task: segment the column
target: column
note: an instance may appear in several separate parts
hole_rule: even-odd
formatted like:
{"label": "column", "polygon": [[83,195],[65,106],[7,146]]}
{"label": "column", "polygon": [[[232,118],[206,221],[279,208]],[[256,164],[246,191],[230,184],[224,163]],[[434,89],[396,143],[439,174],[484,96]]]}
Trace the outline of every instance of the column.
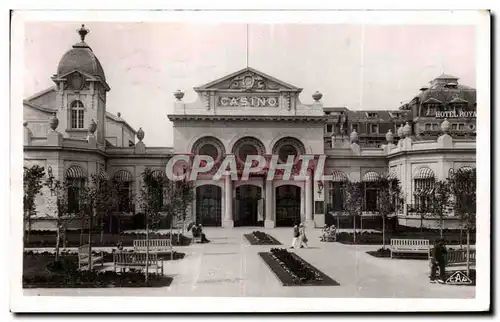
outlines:
{"label": "column", "polygon": [[274,204],[273,181],[266,180],[266,178],[264,178],[265,182],[265,219],[264,224],[265,228],[274,228],[275,226],[275,215],[273,207]]}
{"label": "column", "polygon": [[230,228],[234,226],[233,215],[233,186],[231,177],[228,173],[225,178],[225,214],[224,219],[222,225],[224,227]]}
{"label": "column", "polygon": [[307,226],[314,227],[313,216],[313,209],[312,182],[312,176],[313,176],[311,171],[308,171],[308,172],[305,184],[305,221],[307,225]]}

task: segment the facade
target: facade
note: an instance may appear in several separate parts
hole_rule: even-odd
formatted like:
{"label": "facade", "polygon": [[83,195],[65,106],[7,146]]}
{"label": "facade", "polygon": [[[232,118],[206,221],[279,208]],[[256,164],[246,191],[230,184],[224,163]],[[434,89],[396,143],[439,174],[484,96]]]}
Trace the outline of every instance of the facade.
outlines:
{"label": "facade", "polygon": [[[315,227],[322,227],[330,216],[343,213],[337,185],[345,180],[371,182],[383,175],[396,176],[401,182],[405,199],[405,208],[397,214],[400,224],[414,226],[421,221],[413,213],[413,206],[424,192],[427,182],[446,179],[451,168],[475,167],[476,150],[475,135],[475,89],[459,84],[457,78],[447,75],[437,77],[407,104],[398,109],[382,111],[352,111],[344,107],[326,107],[321,103],[322,93],[315,92],[309,104],[301,103],[300,96],[302,89],[251,68],[246,68],[194,89],[198,95],[196,102],[183,102],[183,91],[175,92],[174,113],[167,117],[173,124],[174,136],[173,147],[146,147],[142,141],[146,133],[141,129],[135,130],[118,114],[114,115],[106,111],[106,93],[112,88],[107,84],[103,66],[84,39],[88,31],[83,27],[79,31],[81,41],[64,54],[52,79],[55,86],[24,100],[24,165],[41,165],[56,178],[70,180],[75,187],[81,186],[93,174],[121,180],[128,192],[114,214],[116,218],[128,218],[140,211],[134,207],[133,196],[141,188],[141,174],[147,167],[164,176],[167,162],[176,154],[209,155],[218,161],[230,154],[240,165],[247,155],[279,156],[279,162],[285,162],[287,157],[309,154],[326,157],[324,174],[333,175],[330,182],[316,181],[310,176],[305,180],[266,180],[264,175],[254,175],[246,182],[226,176],[218,180],[201,176],[195,181],[195,199],[189,210],[190,219],[206,226],[289,226],[300,221]],[[37,201],[39,217],[32,229],[53,229],[54,198],[44,189]],[[377,216],[375,193],[366,188],[363,216]],[[451,215],[446,225],[454,226],[457,222]],[[430,219],[425,223],[430,226],[434,221]],[[308,171],[314,176],[314,168]]]}

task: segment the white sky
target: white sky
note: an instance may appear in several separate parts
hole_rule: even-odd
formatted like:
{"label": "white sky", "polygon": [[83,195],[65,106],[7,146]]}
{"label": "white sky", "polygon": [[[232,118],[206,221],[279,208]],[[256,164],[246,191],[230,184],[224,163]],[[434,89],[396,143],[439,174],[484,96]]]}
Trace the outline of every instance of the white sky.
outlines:
{"label": "white sky", "polygon": [[[476,38],[474,26],[449,26],[413,25],[409,26],[355,25],[315,25],[287,24],[275,25],[249,24],[248,54],[249,66],[304,89],[300,99],[305,103],[311,103],[311,93],[317,90],[323,93],[323,105],[328,106],[345,106],[351,109],[395,109],[415,95],[420,87],[442,72],[460,77],[459,82],[474,87],[476,83]],[[115,114],[119,112],[136,129],[142,127],[146,134],[144,141],[148,146],[172,146],[172,125],[166,115],[172,112],[175,90],[182,89],[186,94],[184,101],[189,102],[197,98],[192,88],[246,67],[246,24],[219,24],[201,25],[159,22],[130,23],[83,22],[91,30],[86,40],[103,65],[111,90],[108,94],[107,110]],[[80,39],[76,32],[81,23],[31,22],[26,24],[24,60],[25,64],[24,91],[25,98],[52,85],[50,78],[56,71],[60,57]]]}

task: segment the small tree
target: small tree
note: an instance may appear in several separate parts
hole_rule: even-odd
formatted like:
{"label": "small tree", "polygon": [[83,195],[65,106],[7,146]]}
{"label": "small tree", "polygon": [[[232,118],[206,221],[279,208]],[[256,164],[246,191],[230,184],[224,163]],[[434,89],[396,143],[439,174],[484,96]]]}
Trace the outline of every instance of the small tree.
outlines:
{"label": "small tree", "polygon": [[453,208],[456,214],[460,219],[467,235],[467,244],[466,248],[467,256],[467,275],[470,275],[470,232],[476,228],[476,169],[459,169],[453,173],[450,179],[452,195],[454,196],[454,203]]}
{"label": "small tree", "polygon": [[443,238],[443,230],[444,220],[447,214],[449,213],[451,204],[451,188],[449,183],[444,181],[437,181],[434,186],[433,193],[429,203],[429,210],[431,214],[439,219],[440,223],[440,237]]}
{"label": "small tree", "polygon": [[354,232],[353,236],[354,236],[353,242],[356,243],[356,216],[359,216],[361,214],[362,206],[362,183],[358,182],[345,182],[343,191],[344,207],[344,214],[352,216],[354,224],[353,223]]}
{"label": "small tree", "polygon": [[140,207],[140,211],[144,214],[146,229],[146,256],[145,279],[146,283],[148,283],[149,257],[149,232],[150,228],[155,229],[157,228],[161,219],[162,215],[161,213],[163,209],[163,178],[157,178],[149,168],[146,168],[141,175],[142,179],[142,186],[136,197]]}
{"label": "small tree", "polygon": [[413,206],[413,212],[417,214],[419,216],[420,222],[420,232],[423,233],[423,222],[426,217],[431,211],[430,206],[430,202],[427,202],[430,200],[429,195],[425,195],[424,199],[423,197],[422,199],[422,193],[424,193],[420,191],[416,191],[414,194],[414,198],[415,202]]}
{"label": "small tree", "polygon": [[[54,219],[56,223],[56,234],[55,257],[55,261],[58,262],[59,260],[60,246],[61,234],[61,230],[65,230],[69,222],[75,219],[75,215],[69,212],[68,194],[69,184],[65,181],[59,181],[50,175],[47,179],[44,184],[51,192],[51,197],[55,198],[56,209],[55,210],[55,216],[50,216],[50,219]],[[62,242],[65,244],[65,241]]]}
{"label": "small tree", "polygon": [[[95,223],[95,219],[100,215],[106,213],[115,208],[118,201],[117,188],[117,183],[105,179],[95,174],[91,176],[90,183],[85,186],[80,192],[79,197],[79,216],[84,222],[88,222],[88,250],[89,254],[92,254],[92,234]],[[88,269],[92,270],[92,262],[89,258]],[[101,230],[103,225],[99,225]]]}
{"label": "small tree", "polygon": [[30,240],[30,235],[31,229],[32,219],[37,213],[35,201],[37,196],[40,192],[43,186],[44,168],[37,165],[35,165],[29,168],[24,166],[23,183],[24,192],[23,203],[23,208],[25,228],[24,230],[27,231],[26,238],[26,243],[28,244]]}
{"label": "small tree", "polygon": [[[184,228],[186,217],[186,211],[189,205],[193,201],[194,195],[192,182],[183,180],[181,181],[168,181],[164,183],[164,191],[167,202],[164,205],[164,210],[167,215],[171,220],[170,224],[171,232],[171,238],[173,238],[173,233],[174,219],[181,221]],[[180,235],[178,233],[177,237],[179,242]]]}
{"label": "small tree", "polygon": [[403,201],[402,199],[401,188],[399,182],[397,178],[392,179],[387,177],[382,177],[377,180],[376,184],[378,189],[377,194],[378,200],[379,214],[382,218],[382,222],[383,244],[382,249],[385,249],[386,218],[387,218],[389,214],[394,213],[398,210]]}

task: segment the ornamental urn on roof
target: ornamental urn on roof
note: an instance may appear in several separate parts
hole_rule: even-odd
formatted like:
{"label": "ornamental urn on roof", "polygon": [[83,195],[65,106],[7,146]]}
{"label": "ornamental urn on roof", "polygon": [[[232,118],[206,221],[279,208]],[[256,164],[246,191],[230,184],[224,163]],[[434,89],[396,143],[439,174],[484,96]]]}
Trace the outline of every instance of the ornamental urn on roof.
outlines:
{"label": "ornamental urn on roof", "polygon": [[409,137],[411,134],[411,127],[407,121],[405,125],[403,128],[403,136],[405,137]]}
{"label": "ornamental urn on roof", "polygon": [[403,136],[403,124],[401,124],[397,131],[397,133],[398,137],[402,138]]}
{"label": "ornamental urn on roof", "polygon": [[443,133],[447,134],[449,131],[450,124],[449,123],[446,117],[445,119],[441,124],[441,129]]}
{"label": "ornamental urn on roof", "polygon": [[174,93],[174,97],[179,101],[181,101],[184,96],[184,92],[180,91],[182,90],[178,90]]}
{"label": "ornamental urn on roof", "polygon": [[355,129],[354,128],[350,135],[350,139],[351,143],[357,143],[358,139],[358,135]]}
{"label": "ornamental urn on roof", "polygon": [[312,96],[313,99],[318,102],[322,98],[323,94],[318,91],[316,91]]}
{"label": "ornamental urn on roof", "polygon": [[94,134],[96,130],[97,126],[97,124],[94,120],[93,118],[89,124],[88,131],[92,134]]}
{"label": "ornamental urn on roof", "polygon": [[49,119],[49,124],[50,128],[54,131],[57,129],[59,122],[59,121],[56,116],[56,114],[52,114],[54,115]]}
{"label": "ornamental urn on roof", "polygon": [[394,137],[393,133],[392,133],[391,129],[389,129],[385,136],[388,143],[393,143]]}
{"label": "ornamental urn on roof", "polygon": [[136,134],[138,139],[139,139],[140,142],[142,142],[143,138],[144,140],[145,132],[141,129],[143,128],[139,128]]}

